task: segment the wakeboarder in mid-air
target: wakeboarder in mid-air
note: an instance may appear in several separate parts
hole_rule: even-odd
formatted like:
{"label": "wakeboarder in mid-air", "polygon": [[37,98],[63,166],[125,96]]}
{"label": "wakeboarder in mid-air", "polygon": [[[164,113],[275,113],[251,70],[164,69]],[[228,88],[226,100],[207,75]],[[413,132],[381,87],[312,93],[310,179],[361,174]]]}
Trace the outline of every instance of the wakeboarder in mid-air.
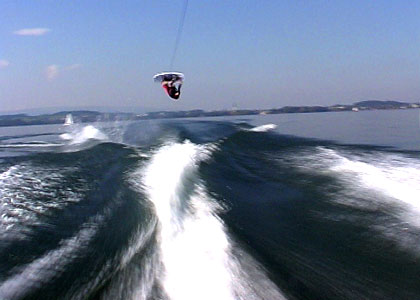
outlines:
{"label": "wakeboarder in mid-air", "polygon": [[180,96],[180,92],[182,84],[183,84],[184,76],[182,73],[174,72],[163,72],[165,73],[160,73],[155,75],[154,78],[155,82],[157,82],[161,83],[162,88],[164,89],[168,96],[175,100],[177,100]]}
{"label": "wakeboarder in mid-air", "polygon": [[[180,96],[180,92],[183,82],[184,78],[184,74],[177,72],[164,72],[155,75],[154,78],[155,82],[160,82],[163,89],[164,89],[168,96],[174,100],[178,100]],[[184,5],[175,41],[175,46],[171,58],[170,65],[169,69],[172,69],[178,47],[183,29],[184,23],[185,18],[188,5],[188,0],[184,0]]]}

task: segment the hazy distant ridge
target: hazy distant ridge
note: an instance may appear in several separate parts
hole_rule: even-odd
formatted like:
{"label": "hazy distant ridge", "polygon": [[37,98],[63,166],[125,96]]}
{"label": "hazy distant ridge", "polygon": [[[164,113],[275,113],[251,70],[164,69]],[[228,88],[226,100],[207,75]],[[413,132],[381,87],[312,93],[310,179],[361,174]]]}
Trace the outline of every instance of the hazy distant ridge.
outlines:
{"label": "hazy distant ridge", "polygon": [[340,104],[329,106],[286,106],[281,108],[277,108],[261,110],[231,110],[209,111],[200,110],[180,111],[164,111],[152,112],[144,114],[124,113],[104,113],[96,111],[85,110],[71,111],[62,111],[51,114],[46,114],[35,116],[31,116],[24,114],[6,115],[0,116],[0,126],[13,126],[32,125],[55,124],[59,124],[64,122],[66,115],[71,113],[76,123],[111,121],[140,120],[145,119],[180,118],[195,117],[218,116],[250,115],[265,114],[300,113],[326,112],[349,111],[371,110],[378,109],[402,109],[419,108],[420,104],[395,101],[366,100],[354,103],[353,105],[340,105]]}
{"label": "hazy distant ridge", "polygon": [[362,101],[354,103],[354,106],[359,107],[363,107],[379,109],[387,109],[387,108],[391,109],[395,108],[399,108],[402,106],[407,106],[411,104],[412,103],[408,103],[396,101],[388,101],[372,100],[368,100],[366,101]]}

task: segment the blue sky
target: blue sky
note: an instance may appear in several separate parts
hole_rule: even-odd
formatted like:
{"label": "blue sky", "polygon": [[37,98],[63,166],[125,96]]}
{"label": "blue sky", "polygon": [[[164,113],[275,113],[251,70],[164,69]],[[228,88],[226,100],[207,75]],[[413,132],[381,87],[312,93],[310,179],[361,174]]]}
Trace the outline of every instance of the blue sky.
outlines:
{"label": "blue sky", "polygon": [[128,111],[136,107],[147,110],[228,109],[235,105],[240,108],[269,108],[290,105],[327,105],[341,103],[346,104],[369,99],[420,102],[420,0],[337,1],[250,1],[206,1],[190,0],[180,43],[174,65],[174,71],[184,72],[186,78],[180,101],[172,102],[152,79],[155,73],[168,70],[184,0],[160,1],[15,1],[2,0],[0,7],[0,112],[35,108],[103,106]]}

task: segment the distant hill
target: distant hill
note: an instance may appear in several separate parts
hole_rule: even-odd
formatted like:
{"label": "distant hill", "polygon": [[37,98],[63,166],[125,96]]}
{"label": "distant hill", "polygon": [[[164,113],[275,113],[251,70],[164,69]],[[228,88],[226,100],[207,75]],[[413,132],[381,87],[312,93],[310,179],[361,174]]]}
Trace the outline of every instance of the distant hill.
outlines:
{"label": "distant hill", "polygon": [[152,110],[151,108],[140,106],[142,107],[134,106],[118,106],[114,107],[110,106],[80,106],[74,107],[70,106],[64,107],[58,107],[36,108],[31,108],[9,111],[0,111],[0,115],[8,115],[25,114],[29,116],[37,116],[42,115],[53,114],[57,112],[62,112],[85,111],[93,111],[101,113],[119,113],[124,112],[136,114],[140,114],[145,113]]}
{"label": "distant hill", "polygon": [[101,113],[97,111],[81,110],[79,111],[62,111],[51,114],[46,114],[44,115],[55,116],[61,116],[63,117],[67,115],[67,114],[71,114],[74,116],[72,117],[92,116],[96,116],[101,115]]}
{"label": "distant hill", "polygon": [[67,114],[72,114],[75,122],[80,122],[85,123],[85,122],[108,121],[119,121],[135,119],[136,115],[131,113],[102,113],[95,111],[62,111],[52,114],[45,114],[36,116],[32,116],[25,114],[6,115],[0,116],[0,126],[14,126],[31,125],[54,124],[63,124]]}
{"label": "distant hill", "polygon": [[53,124],[63,124],[67,114],[72,114],[75,123],[111,121],[140,120],[152,119],[175,118],[205,117],[214,116],[226,116],[279,114],[286,113],[304,113],[349,111],[395,109],[409,109],[420,108],[420,104],[395,101],[387,101],[369,100],[357,102],[352,105],[312,106],[288,106],[280,108],[267,109],[263,110],[251,110],[247,109],[241,110],[231,110],[211,111],[207,112],[202,110],[178,111],[160,111],[141,114],[117,112],[118,113],[106,112],[108,113],[88,110],[77,110],[73,111],[67,110],[54,113],[35,116],[25,114],[5,115],[0,115],[0,126],[15,126],[30,125]]}
{"label": "distant hill", "polygon": [[0,116],[0,120],[11,120],[21,118],[27,117],[27,115],[25,114],[15,114],[13,115],[6,115]]}
{"label": "distant hill", "polygon": [[411,104],[409,103],[402,102],[396,101],[386,101],[372,100],[368,100],[366,101],[362,101],[354,103],[354,106],[361,107],[363,107],[375,109],[388,109],[397,108],[403,106],[408,106]]}

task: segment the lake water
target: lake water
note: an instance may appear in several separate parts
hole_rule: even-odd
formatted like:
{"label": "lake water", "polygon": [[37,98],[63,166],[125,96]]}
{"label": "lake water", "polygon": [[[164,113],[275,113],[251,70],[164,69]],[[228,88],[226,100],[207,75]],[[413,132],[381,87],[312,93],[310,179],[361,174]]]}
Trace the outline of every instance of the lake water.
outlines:
{"label": "lake water", "polygon": [[85,124],[14,127],[0,127],[0,299],[163,299],[167,300],[206,299],[420,299],[420,143],[419,110],[397,110],[332,113],[294,114]]}

